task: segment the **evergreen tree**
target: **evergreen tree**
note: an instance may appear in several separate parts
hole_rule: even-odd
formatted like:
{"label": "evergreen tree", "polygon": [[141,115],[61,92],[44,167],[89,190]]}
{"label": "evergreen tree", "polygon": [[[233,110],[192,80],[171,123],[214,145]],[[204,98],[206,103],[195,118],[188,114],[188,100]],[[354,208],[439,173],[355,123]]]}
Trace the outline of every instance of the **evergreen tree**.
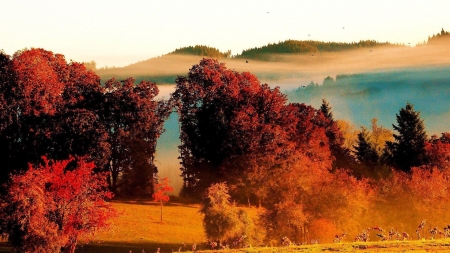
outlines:
{"label": "evergreen tree", "polygon": [[324,115],[326,117],[332,121],[334,121],[333,119],[333,115],[331,111],[331,107],[330,107],[328,102],[324,99],[322,99],[322,104],[320,108],[320,110]]}
{"label": "evergreen tree", "polygon": [[398,125],[393,125],[394,130],[398,132],[398,134],[394,134],[394,142],[387,141],[386,146],[386,152],[388,160],[392,166],[402,171],[409,172],[412,167],[417,167],[425,164],[427,160],[425,146],[427,138],[423,121],[420,117],[420,112],[415,111],[412,104],[407,103],[405,108],[402,108],[396,116]]}
{"label": "evergreen tree", "polygon": [[359,162],[370,165],[374,165],[377,164],[379,157],[375,146],[370,140],[369,135],[366,128],[362,127],[362,132],[358,133],[357,140],[357,145],[354,146],[355,150],[355,155]]}

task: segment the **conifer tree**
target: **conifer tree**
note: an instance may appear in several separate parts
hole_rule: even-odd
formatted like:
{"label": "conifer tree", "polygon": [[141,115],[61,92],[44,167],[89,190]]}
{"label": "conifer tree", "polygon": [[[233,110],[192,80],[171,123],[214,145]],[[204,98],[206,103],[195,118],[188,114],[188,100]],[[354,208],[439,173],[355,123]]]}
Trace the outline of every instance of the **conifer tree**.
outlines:
{"label": "conifer tree", "polygon": [[328,102],[324,99],[322,99],[322,104],[320,108],[320,110],[324,115],[326,117],[332,121],[333,121],[333,115],[331,111],[331,108]]}
{"label": "conifer tree", "polygon": [[402,108],[396,116],[398,125],[393,125],[394,130],[398,132],[398,134],[394,134],[394,142],[388,141],[386,144],[388,160],[392,166],[402,171],[409,172],[412,167],[417,167],[425,164],[427,160],[425,146],[427,138],[423,121],[420,117],[420,112],[415,111],[412,104],[407,103],[405,108]]}
{"label": "conifer tree", "polygon": [[377,163],[379,157],[376,148],[372,142],[370,140],[369,135],[366,128],[362,127],[362,129],[360,133],[358,133],[357,140],[357,145],[354,146],[355,150],[355,155],[359,162],[367,164],[373,165]]}

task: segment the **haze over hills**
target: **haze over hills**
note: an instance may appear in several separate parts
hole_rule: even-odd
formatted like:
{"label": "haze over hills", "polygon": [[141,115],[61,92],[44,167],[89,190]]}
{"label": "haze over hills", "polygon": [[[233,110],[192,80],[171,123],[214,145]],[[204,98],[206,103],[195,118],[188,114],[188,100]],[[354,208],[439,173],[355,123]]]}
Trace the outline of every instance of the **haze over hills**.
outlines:
{"label": "haze over hills", "polygon": [[[370,126],[370,119],[377,117],[381,125],[390,129],[395,121],[395,114],[408,102],[414,104],[416,110],[421,112],[421,116],[424,120],[427,133],[431,135],[449,131],[450,119],[450,43],[448,32],[441,31],[441,33],[431,36],[428,41],[414,47],[407,45],[394,45],[387,43],[354,43],[353,47],[343,44],[330,51],[323,45],[336,45],[332,43],[322,43],[322,51],[316,47],[312,51],[274,54],[261,52],[262,57],[248,58],[241,56],[230,56],[225,53],[202,46],[182,48],[163,56],[136,63],[122,68],[107,68],[95,70],[104,81],[115,76],[117,80],[133,77],[137,80],[150,80],[158,84],[161,97],[168,98],[173,91],[176,77],[186,75],[191,67],[212,52],[229,68],[240,72],[247,71],[256,75],[262,83],[268,83],[271,87],[280,86],[281,90],[287,95],[290,102],[306,103],[318,108],[323,97],[329,101],[336,119],[347,120],[358,128],[360,125]],[[158,139],[156,162],[161,176],[169,176],[173,182],[177,192],[181,184],[178,155],[179,131],[177,115],[172,114],[165,124],[166,132]],[[290,44],[304,45],[305,42],[286,41],[275,44],[283,48]],[[277,47],[269,46],[248,50],[254,53]],[[292,47],[294,51],[299,49]]]}
{"label": "haze over hills", "polygon": [[161,95],[167,97],[171,89],[165,85],[173,85],[177,76],[186,74],[191,67],[205,57],[219,58],[227,67],[241,72],[248,71],[256,75],[261,81],[273,86],[279,85],[283,90],[290,90],[314,82],[320,83],[328,76],[334,77],[339,74],[349,74],[412,67],[444,65],[450,64],[449,55],[449,33],[443,30],[439,33],[429,37],[428,41],[414,47],[407,45],[397,45],[386,42],[382,43],[374,41],[361,41],[357,43],[345,43],[306,41],[296,41],[290,40],[257,48],[245,50],[239,55],[231,56],[229,52],[221,52],[217,49],[205,46],[194,46],[177,49],[165,55],[136,63],[120,68],[100,68],[95,72],[105,81],[113,77],[119,80],[132,76],[138,82],[142,80],[150,80],[157,83],[162,88]]}

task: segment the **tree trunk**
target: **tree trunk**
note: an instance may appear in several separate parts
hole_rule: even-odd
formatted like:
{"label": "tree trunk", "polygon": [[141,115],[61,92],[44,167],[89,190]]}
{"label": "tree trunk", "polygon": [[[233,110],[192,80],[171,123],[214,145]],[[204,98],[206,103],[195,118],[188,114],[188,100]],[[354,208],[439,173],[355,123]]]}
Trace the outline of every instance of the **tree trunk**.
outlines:
{"label": "tree trunk", "polygon": [[75,240],[71,240],[72,242],[68,245],[65,247],[64,248],[63,253],[75,253],[77,241],[75,238]]}
{"label": "tree trunk", "polygon": [[162,204],[163,206],[162,201],[160,201],[160,221],[162,225],[163,221],[162,210]]}

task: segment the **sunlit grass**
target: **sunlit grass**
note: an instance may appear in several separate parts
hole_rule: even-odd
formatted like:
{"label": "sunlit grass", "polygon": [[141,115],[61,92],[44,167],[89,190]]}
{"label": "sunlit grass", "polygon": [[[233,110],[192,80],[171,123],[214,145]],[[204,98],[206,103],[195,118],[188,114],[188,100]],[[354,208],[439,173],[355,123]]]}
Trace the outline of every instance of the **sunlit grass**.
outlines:
{"label": "sunlit grass", "polygon": [[[114,220],[114,227],[110,230],[101,232],[93,238],[84,238],[80,240],[80,245],[85,245],[82,249],[93,248],[109,248],[108,252],[115,252],[112,248],[118,248],[122,250],[117,252],[127,252],[131,249],[139,249],[139,253],[143,248],[148,252],[156,252],[157,247],[166,251],[177,250],[182,246],[184,251],[190,249],[193,243],[199,244],[206,241],[202,225],[202,218],[199,212],[199,205],[191,204],[168,203],[163,206],[163,223],[160,222],[160,207],[158,203],[145,201],[141,202],[132,201],[126,202],[114,202],[113,205],[122,214]],[[99,251],[85,251],[88,252],[101,252]],[[90,243],[86,240],[90,239]],[[122,249],[129,249],[125,251]],[[186,247],[183,247],[185,243]]]}
{"label": "sunlit grass", "polygon": [[[163,224],[160,223],[160,206],[156,203],[145,201],[141,202],[135,201],[116,201],[112,205],[123,214],[114,220],[115,226],[111,229],[100,233],[94,238],[81,238],[76,252],[90,253],[94,252],[105,253],[128,253],[131,249],[132,253],[140,253],[143,249],[148,253],[156,252],[159,247],[162,252],[178,252],[179,248],[184,252],[192,250],[192,244],[196,243],[198,252],[213,252],[208,249],[202,225],[202,217],[199,211],[200,206],[196,204],[190,204],[170,203],[163,206]],[[348,241],[341,243],[292,246],[288,247],[255,247],[239,249],[226,250],[222,252],[247,253],[294,252],[450,252],[450,239],[430,240],[353,242]],[[251,217],[256,217],[259,209],[255,208],[245,208]],[[12,250],[4,243],[0,242],[0,252],[9,252]]]}

